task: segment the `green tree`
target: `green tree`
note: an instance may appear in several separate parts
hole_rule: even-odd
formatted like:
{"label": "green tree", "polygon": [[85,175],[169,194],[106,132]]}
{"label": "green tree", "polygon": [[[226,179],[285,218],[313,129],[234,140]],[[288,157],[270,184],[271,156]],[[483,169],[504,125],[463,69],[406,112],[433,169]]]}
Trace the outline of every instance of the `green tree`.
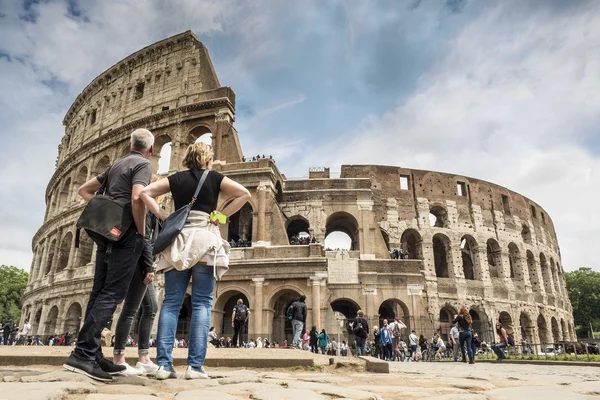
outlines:
{"label": "green tree", "polygon": [[4,320],[10,318],[17,324],[19,323],[21,312],[20,301],[27,284],[29,274],[25,271],[13,266],[2,265],[0,268],[0,319]]}
{"label": "green tree", "polygon": [[575,271],[565,273],[566,282],[570,300],[573,308],[573,312],[575,323],[578,327],[578,332],[589,332],[590,323],[596,328],[600,323],[600,272],[593,271],[591,268],[582,267]]}

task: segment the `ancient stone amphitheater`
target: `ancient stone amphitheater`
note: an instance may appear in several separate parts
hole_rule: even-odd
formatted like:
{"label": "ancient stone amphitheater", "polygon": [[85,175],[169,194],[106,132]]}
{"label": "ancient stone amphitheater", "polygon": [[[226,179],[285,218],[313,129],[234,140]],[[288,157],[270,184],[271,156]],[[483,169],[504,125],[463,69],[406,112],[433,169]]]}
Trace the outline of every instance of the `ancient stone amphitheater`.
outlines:
{"label": "ancient stone amphitheater", "polygon": [[[412,328],[429,337],[436,329],[447,335],[451,318],[462,305],[470,308],[475,328],[486,341],[494,340],[494,325],[500,320],[516,338],[526,337],[533,344],[575,339],[572,311],[567,295],[560,253],[552,220],[540,205],[502,186],[463,176],[391,166],[365,165],[342,165],[339,178],[331,178],[328,168],[311,168],[307,179],[287,179],[268,156],[245,161],[235,128],[235,94],[231,88],[221,86],[206,49],[190,31],[160,41],[129,56],[94,79],[78,96],[64,118],[65,134],[58,149],[57,168],[47,187],[45,221],[32,240],[34,255],[29,283],[23,298],[23,318],[32,321],[33,333],[43,336],[79,329],[92,285],[95,253],[93,242],[84,237],[79,248],[74,248],[74,225],[84,206],[77,193],[79,186],[128,152],[128,139],[133,128],[147,127],[156,135],[156,154],[166,145],[172,146],[168,174],[181,169],[180,159],[185,146],[201,137],[212,141],[215,154],[215,169],[248,187],[253,198],[223,230],[224,237],[237,242],[250,242],[252,246],[232,249],[230,271],[216,286],[212,323],[223,336],[231,335],[230,320],[234,302],[241,297],[253,310],[248,324],[250,337],[262,336],[280,341],[291,336],[291,328],[284,315],[289,303],[303,293],[307,298],[309,326],[326,327],[331,334],[347,337],[347,322],[361,308],[373,326],[398,315]],[[349,248],[328,250],[323,244],[331,233],[348,235]],[[178,337],[187,335],[192,311],[187,297],[180,313]],[[401,248],[408,257],[394,260],[389,252]],[[295,244],[310,235],[317,243]],[[158,154],[150,159],[156,171],[160,159]],[[157,284],[161,296],[161,278]]]}

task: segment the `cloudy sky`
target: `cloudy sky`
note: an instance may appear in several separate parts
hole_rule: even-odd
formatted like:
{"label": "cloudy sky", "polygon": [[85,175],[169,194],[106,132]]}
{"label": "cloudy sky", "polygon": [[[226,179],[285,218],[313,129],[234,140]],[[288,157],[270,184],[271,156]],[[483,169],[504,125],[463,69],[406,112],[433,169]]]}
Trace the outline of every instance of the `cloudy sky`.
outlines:
{"label": "cloudy sky", "polygon": [[372,163],[445,171],[492,181],[522,193],[544,206],[555,222],[565,270],[588,266],[600,271],[600,263],[588,246],[600,242],[598,203],[600,189],[600,1],[518,0],[295,1],[103,0],[0,0],[0,132],[2,143],[0,170],[0,263],[30,269],[32,237],[43,221],[45,185],[53,173],[58,144],[63,133],[62,118],[75,97],[95,76],[134,51],[166,37],[191,28],[208,48],[222,85],[233,87],[237,95],[237,127],[245,154],[272,153],[288,178],[305,176],[310,166],[329,166],[339,172],[341,164]]}

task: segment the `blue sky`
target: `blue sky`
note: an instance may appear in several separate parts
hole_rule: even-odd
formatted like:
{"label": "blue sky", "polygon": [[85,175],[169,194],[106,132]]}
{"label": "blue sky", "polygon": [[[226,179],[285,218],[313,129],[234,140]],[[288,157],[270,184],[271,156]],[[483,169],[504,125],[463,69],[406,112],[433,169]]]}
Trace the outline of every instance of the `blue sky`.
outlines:
{"label": "blue sky", "polygon": [[596,204],[600,191],[600,51],[600,3],[593,1],[476,1],[472,0],[342,1],[210,1],[182,0],[168,1],[0,0],[0,134],[2,138],[0,234],[0,262],[28,269],[31,261],[30,241],[43,219],[45,186],[53,172],[58,144],[63,133],[62,118],[75,97],[93,78],[119,60],[149,44],[190,28],[209,49],[222,85],[232,86],[237,96],[236,125],[245,154],[274,154],[283,173],[290,177],[303,177],[311,166],[328,166],[339,172],[341,164],[374,163],[452,172],[488,180],[520,192],[541,204],[555,221],[565,269],[589,266],[600,271],[600,264],[588,246],[600,240],[600,215]]}

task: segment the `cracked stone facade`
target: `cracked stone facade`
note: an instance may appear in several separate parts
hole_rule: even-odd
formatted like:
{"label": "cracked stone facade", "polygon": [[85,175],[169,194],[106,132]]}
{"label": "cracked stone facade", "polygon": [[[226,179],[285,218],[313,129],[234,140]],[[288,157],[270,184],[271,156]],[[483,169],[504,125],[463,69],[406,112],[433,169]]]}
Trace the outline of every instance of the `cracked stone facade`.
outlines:
{"label": "cracked stone facade", "polygon": [[[475,327],[486,341],[494,341],[496,321],[501,321],[517,340],[524,336],[533,344],[575,339],[571,304],[567,295],[560,252],[552,220],[540,205],[506,188],[470,177],[390,166],[364,165],[342,165],[340,177],[331,179],[328,168],[311,168],[308,179],[288,180],[269,156],[245,163],[235,127],[235,94],[230,87],[221,87],[207,51],[190,30],[156,43],[125,58],[93,80],[78,96],[64,118],[65,134],[58,148],[57,167],[46,189],[46,218],[32,240],[33,259],[30,278],[23,300],[23,319],[30,319],[34,334],[45,336],[79,329],[93,281],[95,246],[84,234],[79,248],[74,247],[75,223],[84,206],[77,188],[127,152],[130,132],[139,127],[149,128],[156,136],[156,154],[150,160],[156,172],[162,146],[171,145],[170,174],[182,169],[181,156],[187,144],[208,133],[215,153],[215,169],[246,186],[252,193],[252,200],[222,228],[224,238],[248,240],[253,246],[232,249],[230,271],[216,286],[212,323],[224,337],[232,334],[229,319],[236,300],[241,297],[250,305],[249,336],[281,341],[291,338],[291,328],[284,315],[288,304],[302,294],[307,295],[308,326],[326,327],[329,333],[348,340],[347,324],[361,308],[373,326],[399,314],[412,329],[429,336],[438,329],[447,336],[449,320],[462,305],[471,308]],[[350,250],[325,250],[323,243],[330,232],[343,232],[351,238]],[[187,297],[181,312],[177,336],[186,336],[192,312]],[[318,242],[305,245],[290,245],[290,236],[304,231]],[[408,259],[393,260],[389,253],[395,248],[408,252]],[[156,284],[161,301],[163,283],[159,274]],[[221,208],[228,199],[220,199]]]}

